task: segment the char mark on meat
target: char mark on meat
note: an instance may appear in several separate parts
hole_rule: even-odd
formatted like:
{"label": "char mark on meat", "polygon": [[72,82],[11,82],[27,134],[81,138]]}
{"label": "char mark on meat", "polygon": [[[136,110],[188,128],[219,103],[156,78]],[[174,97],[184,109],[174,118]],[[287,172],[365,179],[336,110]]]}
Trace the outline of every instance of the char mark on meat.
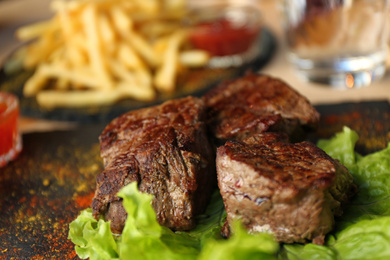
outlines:
{"label": "char mark on meat", "polygon": [[216,138],[222,141],[230,140],[234,139],[241,140],[254,134],[265,132],[285,132],[293,139],[300,140],[304,129],[316,128],[319,120],[319,114],[306,98],[281,80],[264,75],[248,74],[248,75],[229,81],[225,81],[204,95],[203,98],[208,108],[208,123]]}
{"label": "char mark on meat", "polygon": [[120,116],[112,121],[104,130],[100,136],[101,152],[105,169],[97,176],[97,186],[94,199],[92,203],[93,213],[96,218],[103,215],[106,220],[111,220],[111,228],[114,233],[121,233],[126,219],[126,213],[122,206],[121,198],[115,196],[121,188],[130,183],[136,181],[140,191],[154,195],[152,203],[157,215],[157,219],[160,224],[175,230],[187,230],[193,228],[195,224],[195,216],[203,211],[213,188],[216,183],[215,162],[215,151],[208,138],[205,123],[205,104],[200,98],[188,97],[165,102],[161,105],[129,112]]}
{"label": "char mark on meat", "polygon": [[324,244],[324,236],[334,227],[334,217],[342,214],[342,205],[357,191],[352,178],[348,170],[336,160],[332,159],[323,151],[310,142],[290,143],[286,135],[277,133],[261,133],[240,141],[232,140],[217,149],[217,169],[218,183],[227,213],[227,219],[223,231],[225,237],[230,235],[230,223],[235,219],[240,219],[249,232],[268,232],[274,234],[278,241],[287,243],[312,241],[318,244]]}

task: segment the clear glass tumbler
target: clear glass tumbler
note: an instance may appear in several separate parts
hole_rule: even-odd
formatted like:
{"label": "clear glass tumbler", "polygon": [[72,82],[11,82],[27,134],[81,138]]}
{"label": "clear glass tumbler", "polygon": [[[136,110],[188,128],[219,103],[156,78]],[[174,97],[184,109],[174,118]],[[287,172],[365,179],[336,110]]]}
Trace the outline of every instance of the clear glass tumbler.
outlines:
{"label": "clear glass tumbler", "polygon": [[22,149],[22,143],[21,136],[18,130],[19,107],[19,103],[17,97],[11,94],[3,92],[0,92],[0,167],[4,166],[10,161],[16,158]]}
{"label": "clear glass tumbler", "polygon": [[389,0],[283,0],[283,6],[285,17],[285,25],[287,41],[289,52],[289,59],[300,76],[305,80],[327,84],[332,87],[345,89],[350,88],[357,88],[370,85],[373,81],[381,78],[385,72],[385,63],[387,55],[387,26],[389,7]]}

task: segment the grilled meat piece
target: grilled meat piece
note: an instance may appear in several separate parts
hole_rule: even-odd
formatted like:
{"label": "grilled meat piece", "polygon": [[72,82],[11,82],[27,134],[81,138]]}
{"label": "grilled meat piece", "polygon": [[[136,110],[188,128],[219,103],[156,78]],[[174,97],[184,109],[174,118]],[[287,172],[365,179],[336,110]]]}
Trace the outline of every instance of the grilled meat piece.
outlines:
{"label": "grilled meat piece", "polygon": [[352,177],[348,170],[336,160],[332,159],[323,151],[310,142],[289,143],[287,135],[275,133],[261,133],[248,138],[242,141],[233,140],[218,148],[216,157],[218,182],[227,213],[227,220],[223,230],[224,236],[229,236],[229,224],[235,219],[240,218],[246,228],[251,232],[266,232],[273,233],[278,241],[287,243],[312,241],[318,244],[323,244],[325,234],[334,227],[334,217],[342,214],[341,204],[346,203],[356,190]]}
{"label": "grilled meat piece", "polygon": [[138,182],[139,191],[155,195],[152,204],[157,214],[157,219],[160,224],[175,230],[188,230],[195,226],[194,216],[202,212],[216,182],[215,159],[215,149],[209,142],[204,121],[205,113],[205,105],[200,98],[189,97],[166,102],[158,106],[128,112],[115,119],[107,126],[99,137],[101,146],[101,156],[104,162],[104,171],[98,175],[96,192],[92,203],[93,213],[96,218],[102,215],[111,222],[111,228],[113,233],[121,233],[126,219],[126,213],[122,205],[121,199],[115,195],[123,187],[131,182]]}
{"label": "grilled meat piece", "polygon": [[216,138],[224,141],[234,139],[241,140],[256,133],[274,131],[287,133],[292,138],[299,140],[303,132],[301,126],[307,126],[307,128],[313,128],[318,124],[319,118],[319,113],[311,105],[308,100],[281,80],[263,75],[249,74],[237,79],[223,82],[203,96],[208,109],[208,123]]}

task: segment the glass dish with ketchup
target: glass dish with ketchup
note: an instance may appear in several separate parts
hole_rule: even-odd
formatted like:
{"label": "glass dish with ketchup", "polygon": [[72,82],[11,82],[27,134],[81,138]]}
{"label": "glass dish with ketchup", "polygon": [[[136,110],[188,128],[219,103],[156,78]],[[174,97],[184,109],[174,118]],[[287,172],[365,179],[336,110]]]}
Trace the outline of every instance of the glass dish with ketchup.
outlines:
{"label": "glass dish with ketchup", "polygon": [[4,166],[10,161],[16,158],[22,149],[22,143],[20,134],[18,130],[19,106],[19,101],[15,95],[3,92],[0,92],[0,167]]}
{"label": "glass dish with ketchup", "polygon": [[196,48],[206,50],[212,57],[209,63],[209,67],[236,67],[251,61],[257,57],[260,53],[260,34],[262,26],[262,21],[260,11],[256,6],[245,1],[237,1],[237,3],[227,3],[221,2],[208,4],[203,1],[191,1],[193,5],[190,5],[191,13],[189,19],[192,29],[189,37],[192,45]]}

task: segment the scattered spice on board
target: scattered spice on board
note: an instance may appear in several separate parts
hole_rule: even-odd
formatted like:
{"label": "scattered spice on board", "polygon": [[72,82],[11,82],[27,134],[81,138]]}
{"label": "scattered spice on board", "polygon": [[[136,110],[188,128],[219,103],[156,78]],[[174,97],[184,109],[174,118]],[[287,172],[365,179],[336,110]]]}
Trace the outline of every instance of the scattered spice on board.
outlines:
{"label": "scattered spice on board", "polygon": [[[71,131],[60,131],[56,132],[27,134],[23,136],[24,149],[18,158],[0,170],[0,259],[78,259],[74,251],[74,244],[68,239],[69,223],[77,217],[81,210],[89,207],[95,190],[96,176],[103,169],[98,138],[104,126],[91,125],[81,127]],[[340,131],[344,125],[358,132],[360,139],[358,144],[363,152],[375,151],[384,148],[390,141],[390,106],[388,102],[369,102],[364,103],[316,106],[322,116],[319,128],[309,138],[315,140],[322,138],[327,138]]]}
{"label": "scattered spice on board", "polygon": [[100,155],[100,147],[98,141],[99,129],[87,134],[92,129],[86,129],[76,132],[36,133],[24,135],[24,150],[18,159],[0,170],[0,212],[0,259],[78,259],[74,251],[74,244],[68,239],[69,223],[75,219],[81,210],[89,207],[94,193],[96,176],[102,169]]}

